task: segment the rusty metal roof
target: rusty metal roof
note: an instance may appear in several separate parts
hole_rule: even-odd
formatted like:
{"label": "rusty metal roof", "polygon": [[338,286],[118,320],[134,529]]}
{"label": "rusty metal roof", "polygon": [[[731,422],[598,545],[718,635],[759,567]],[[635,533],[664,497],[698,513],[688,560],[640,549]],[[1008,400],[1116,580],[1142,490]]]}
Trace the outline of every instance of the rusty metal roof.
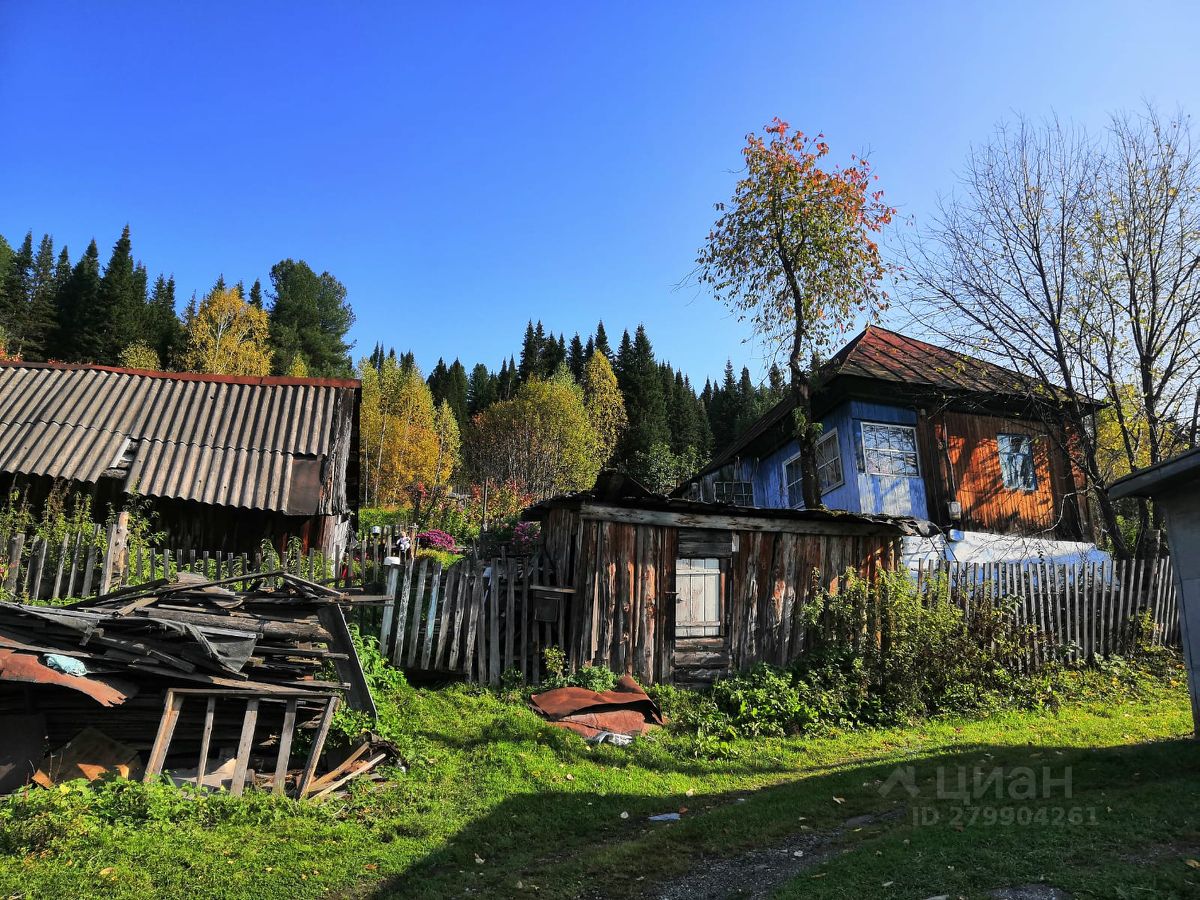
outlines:
{"label": "rusty metal roof", "polygon": [[[329,454],[339,423],[351,419],[359,382],[352,380],[238,377],[156,372],[95,366],[0,362],[0,471],[94,483],[108,470],[119,469],[126,490],[150,496],[245,508],[287,511],[296,458],[321,459]],[[351,415],[337,415],[343,404],[350,404]]]}
{"label": "rusty metal roof", "polygon": [[[1028,404],[1028,399],[1036,390],[1037,380],[982,359],[915,339],[875,325],[869,325],[825,364],[826,378],[821,390],[828,392],[839,378],[858,378],[904,386],[908,389],[947,396],[984,398],[997,403],[1006,399]],[[794,401],[790,394],[765,413],[729,446],[724,449],[691,480],[714,471],[735,460],[794,411]]]}

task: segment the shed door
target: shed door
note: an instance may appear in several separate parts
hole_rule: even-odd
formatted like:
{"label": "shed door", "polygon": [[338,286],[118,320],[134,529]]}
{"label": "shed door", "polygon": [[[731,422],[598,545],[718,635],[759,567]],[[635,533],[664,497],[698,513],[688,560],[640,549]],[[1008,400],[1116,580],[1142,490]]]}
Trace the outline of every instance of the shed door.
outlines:
{"label": "shed door", "polygon": [[675,633],[677,637],[719,636],[721,632],[721,588],[722,576],[719,558],[680,558],[676,564],[676,580],[677,600]]}

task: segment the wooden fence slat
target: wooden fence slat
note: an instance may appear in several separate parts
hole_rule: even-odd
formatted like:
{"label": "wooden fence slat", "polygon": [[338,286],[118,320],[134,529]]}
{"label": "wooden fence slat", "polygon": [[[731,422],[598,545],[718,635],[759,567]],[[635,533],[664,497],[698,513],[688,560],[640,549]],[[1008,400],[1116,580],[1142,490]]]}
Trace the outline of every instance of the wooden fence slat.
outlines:
{"label": "wooden fence slat", "polygon": [[432,656],[431,669],[439,669],[439,663],[447,658],[448,650],[451,640],[450,635],[452,606],[455,598],[455,588],[461,569],[457,566],[452,566],[446,570],[445,581],[445,586],[442,594],[440,618],[435,648]]}
{"label": "wooden fence slat", "polygon": [[456,597],[451,639],[447,664],[448,669],[453,672],[460,671],[459,665],[460,653],[463,641],[463,630],[471,601],[473,582],[470,564],[464,560],[457,565],[459,575],[456,587]]}
{"label": "wooden fence slat", "polygon": [[[488,657],[488,682],[493,685],[498,685],[500,680],[500,641],[499,618],[499,573],[497,561],[494,557],[491,562],[491,572],[489,598]],[[560,627],[563,616],[564,610],[560,610]]]}
{"label": "wooden fence slat", "polygon": [[430,560],[426,558],[420,561],[415,591],[412,598],[412,621],[411,625],[407,661],[409,667],[416,667],[418,656],[418,647],[424,606],[425,584]]}
{"label": "wooden fence slat", "polygon": [[390,658],[390,652],[399,585],[400,565],[390,565],[387,572],[385,587],[385,598],[379,638],[380,651],[386,658]]}
{"label": "wooden fence slat", "polygon": [[504,573],[506,589],[504,660],[504,670],[508,671],[514,667],[516,656],[514,643],[515,637],[515,561],[506,557],[504,561]]}
{"label": "wooden fence slat", "polygon": [[480,609],[483,599],[483,577],[482,566],[475,560],[471,560],[470,565],[472,584],[471,598],[467,612],[467,627],[463,652],[463,671],[468,680],[473,680],[472,675],[473,664],[476,656],[476,632],[479,625]]}
{"label": "wooden fence slat", "polygon": [[434,633],[437,616],[437,608],[439,589],[441,584],[442,566],[440,562],[435,561],[431,579],[428,606],[425,621],[425,634],[421,658],[421,668],[426,670],[430,669],[430,661],[432,650]]}
{"label": "wooden fence slat", "polygon": [[48,554],[48,540],[38,540],[38,547],[31,562],[32,582],[28,592],[29,597],[36,602],[40,597],[45,565]]}
{"label": "wooden fence slat", "polygon": [[396,615],[396,633],[393,652],[391,657],[393,664],[399,667],[403,665],[404,657],[405,638],[408,631],[408,618],[415,559],[410,557],[405,561],[403,577],[400,589],[398,609]]}

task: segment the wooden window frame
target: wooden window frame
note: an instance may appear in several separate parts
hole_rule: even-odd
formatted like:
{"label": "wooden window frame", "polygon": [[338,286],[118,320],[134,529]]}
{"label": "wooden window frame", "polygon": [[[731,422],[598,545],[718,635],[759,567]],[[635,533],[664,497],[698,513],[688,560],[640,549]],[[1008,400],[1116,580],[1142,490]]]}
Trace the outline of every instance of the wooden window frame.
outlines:
{"label": "wooden window frame", "polygon": [[[736,506],[748,508],[754,507],[754,489],[752,481],[737,479],[733,480],[713,481],[713,494],[715,502],[720,502],[731,503]],[[719,485],[745,485],[747,489],[749,497],[749,503],[737,503],[737,493],[736,486],[731,492],[731,499],[723,500],[719,497]]]}
{"label": "wooden window frame", "polygon": [[[822,465],[828,465],[829,461],[822,463],[819,457],[820,448],[829,442],[833,442],[835,449],[835,457],[838,466],[839,480],[827,486],[820,485],[821,494],[837,489],[845,484],[845,468],[841,455],[838,440],[838,429],[834,427],[825,432],[816,442],[814,448],[818,452],[817,467],[819,480]],[[802,453],[798,452],[783,461],[782,466],[783,482],[789,508],[803,508],[802,489],[799,497],[794,500],[792,496],[792,481],[788,474],[788,467],[800,459]]]}
{"label": "wooden window frame", "polygon": [[[917,431],[915,426],[896,423],[860,421],[860,437],[862,444],[862,451],[863,467],[866,474],[884,477],[909,478],[922,478],[922,473]],[[898,451],[867,446],[866,435],[868,427],[875,428],[901,430],[909,432],[912,436],[912,450]],[[881,472],[870,470],[868,462],[868,450],[877,453],[898,455],[912,453],[915,470],[913,474]]]}
{"label": "wooden window frame", "polygon": [[[1002,484],[1005,490],[1029,494],[1036,493],[1038,489],[1038,476],[1035,452],[1036,444],[1036,436],[1031,434],[1019,432],[998,432],[996,436],[997,456],[1001,477]],[[1029,472],[1032,481],[1032,485],[1009,485],[1005,460],[1005,451],[1001,448],[1002,438],[1014,438],[1028,441],[1029,455]]]}

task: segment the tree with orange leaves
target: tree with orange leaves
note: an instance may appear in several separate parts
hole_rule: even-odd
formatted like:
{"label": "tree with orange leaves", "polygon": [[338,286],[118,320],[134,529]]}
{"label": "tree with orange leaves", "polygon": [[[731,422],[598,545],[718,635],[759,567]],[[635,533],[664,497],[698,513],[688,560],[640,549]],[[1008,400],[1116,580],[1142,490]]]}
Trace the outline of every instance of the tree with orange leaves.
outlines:
{"label": "tree with orange leaves", "polygon": [[818,384],[822,357],[861,317],[875,318],[888,301],[881,284],[889,269],[880,253],[877,237],[896,213],[871,186],[876,179],[867,160],[852,155],[849,167],[828,166],[824,162],[830,151],[823,135],[810,137],[777,118],[765,128],[765,136],[749,133],[743,153],[746,169],[729,203],[716,204],[719,216],[697,258],[699,280],[743,318],[750,320],[759,336],[788,349],[791,389],[796,404],[795,423],[803,480],[804,506],[811,509],[822,505],[814,450],[821,429],[812,416],[812,395]]}

